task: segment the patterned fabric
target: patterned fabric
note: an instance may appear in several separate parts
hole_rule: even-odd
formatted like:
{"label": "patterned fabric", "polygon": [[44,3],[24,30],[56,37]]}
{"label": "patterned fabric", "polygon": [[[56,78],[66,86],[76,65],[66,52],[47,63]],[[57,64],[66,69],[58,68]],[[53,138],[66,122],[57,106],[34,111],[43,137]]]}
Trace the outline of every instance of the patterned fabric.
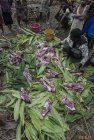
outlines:
{"label": "patterned fabric", "polygon": [[[85,43],[79,46],[79,50],[81,51],[82,55],[82,59],[80,63],[83,65],[88,61],[89,57],[89,55],[87,43]],[[70,38],[69,36],[61,42],[63,43],[61,44],[65,45],[63,44],[67,44],[71,47],[69,48],[73,48],[73,42]],[[63,46],[62,46],[62,47],[63,47]]]}
{"label": "patterned fabric", "polygon": [[16,7],[16,11],[17,17],[21,18],[22,16],[23,9],[22,8],[22,4],[17,2],[17,0],[15,3]]}
{"label": "patterned fabric", "polygon": [[48,12],[50,9],[50,0],[42,0],[41,3],[40,13],[41,12]]}
{"label": "patterned fabric", "polygon": [[28,14],[27,3],[23,3],[19,2],[16,1],[15,6],[16,4],[16,10],[17,18],[20,20],[27,21],[28,17]]}

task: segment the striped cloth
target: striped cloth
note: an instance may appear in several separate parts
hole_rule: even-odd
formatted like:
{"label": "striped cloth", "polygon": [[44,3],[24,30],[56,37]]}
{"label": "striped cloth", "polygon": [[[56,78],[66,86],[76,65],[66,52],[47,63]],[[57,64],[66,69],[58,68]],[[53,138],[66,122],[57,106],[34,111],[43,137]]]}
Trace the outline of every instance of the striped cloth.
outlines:
{"label": "striped cloth", "polygon": [[48,0],[42,0],[41,3],[40,12],[46,13],[47,11],[47,14],[50,9],[50,2],[52,1]]}

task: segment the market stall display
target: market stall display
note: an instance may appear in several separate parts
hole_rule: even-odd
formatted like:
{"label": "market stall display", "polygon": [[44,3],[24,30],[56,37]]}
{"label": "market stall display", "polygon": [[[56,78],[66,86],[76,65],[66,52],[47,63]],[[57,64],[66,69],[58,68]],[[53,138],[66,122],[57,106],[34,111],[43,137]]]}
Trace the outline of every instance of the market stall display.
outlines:
{"label": "market stall display", "polygon": [[17,35],[14,39],[10,40],[11,46],[10,44],[9,49],[2,48],[0,51],[0,58],[1,56],[0,62],[1,66],[4,66],[4,79],[1,91],[0,101],[0,105],[5,104],[5,109],[7,108],[12,111],[12,113],[17,124],[16,140],[21,140],[22,135],[25,135],[28,140],[48,140],[46,139],[53,140],[66,140],[65,134],[69,129],[69,125],[76,120],[82,118],[87,119],[91,117],[94,113],[94,108],[86,108],[86,107],[92,99],[93,97],[90,91],[89,87],[89,83],[85,75],[76,76],[72,74],[68,69],[76,67],[71,63],[71,60],[66,58],[63,54],[62,49],[54,46],[58,46],[61,40],[55,37],[49,42],[45,41],[45,35],[42,33],[35,33],[27,29],[21,29],[22,33]]}

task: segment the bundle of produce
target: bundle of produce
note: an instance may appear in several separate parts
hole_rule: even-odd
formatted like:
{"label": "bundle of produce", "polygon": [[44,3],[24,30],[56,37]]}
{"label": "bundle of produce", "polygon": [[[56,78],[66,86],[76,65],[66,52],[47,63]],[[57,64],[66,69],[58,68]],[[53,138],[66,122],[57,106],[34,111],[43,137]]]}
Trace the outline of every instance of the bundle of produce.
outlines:
{"label": "bundle of produce", "polygon": [[[17,35],[11,42],[11,46],[13,46],[12,51],[13,53],[10,54],[11,50],[5,50],[0,52],[0,62],[5,66],[4,85],[3,89],[1,90],[0,99],[0,105],[3,106],[4,110],[9,110],[12,114],[13,118],[17,123],[16,136],[16,140],[21,140],[23,135],[29,140],[44,140],[48,139],[53,140],[66,140],[66,133],[69,129],[70,124],[77,120],[81,118],[87,119],[91,117],[94,113],[94,108],[88,104],[92,100],[92,96],[89,91],[89,83],[87,79],[82,75],[80,77],[76,77],[70,73],[68,69],[71,69],[71,64],[73,68],[74,66],[70,60],[65,58],[61,49],[53,46],[59,42],[54,40],[50,42],[45,42],[43,34],[36,34],[26,29],[22,29],[24,33]],[[36,65],[42,63],[37,68]],[[86,113],[84,110],[87,108]],[[19,49],[21,52],[19,55]],[[22,47],[25,45],[24,49]]]}

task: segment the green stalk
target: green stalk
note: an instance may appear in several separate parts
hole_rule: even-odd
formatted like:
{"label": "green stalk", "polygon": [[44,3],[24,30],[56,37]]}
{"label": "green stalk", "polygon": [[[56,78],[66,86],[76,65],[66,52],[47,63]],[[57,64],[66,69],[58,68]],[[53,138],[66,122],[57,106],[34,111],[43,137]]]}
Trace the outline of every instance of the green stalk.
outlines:
{"label": "green stalk", "polygon": [[12,45],[9,40],[9,39],[2,35],[2,36],[10,45],[11,47]]}

